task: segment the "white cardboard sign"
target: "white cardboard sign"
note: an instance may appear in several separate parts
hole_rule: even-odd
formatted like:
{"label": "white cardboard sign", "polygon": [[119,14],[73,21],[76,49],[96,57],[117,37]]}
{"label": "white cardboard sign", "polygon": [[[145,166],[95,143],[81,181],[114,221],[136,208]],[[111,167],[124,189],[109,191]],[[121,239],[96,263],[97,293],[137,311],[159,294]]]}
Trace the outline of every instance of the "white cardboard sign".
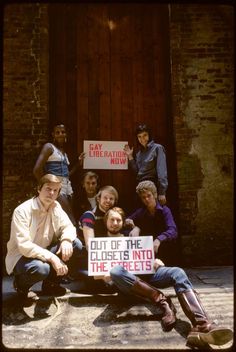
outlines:
{"label": "white cardboard sign", "polygon": [[100,141],[84,140],[84,148],[85,156],[83,166],[84,169],[128,169],[128,160],[126,155],[124,151],[124,146],[129,143],[125,141]]}
{"label": "white cardboard sign", "polygon": [[121,265],[128,271],[134,274],[147,274],[154,273],[153,265],[154,261],[153,236],[141,236],[137,237],[107,237],[91,238],[89,239],[88,254],[88,276],[96,276],[109,274],[111,268],[117,265]]}

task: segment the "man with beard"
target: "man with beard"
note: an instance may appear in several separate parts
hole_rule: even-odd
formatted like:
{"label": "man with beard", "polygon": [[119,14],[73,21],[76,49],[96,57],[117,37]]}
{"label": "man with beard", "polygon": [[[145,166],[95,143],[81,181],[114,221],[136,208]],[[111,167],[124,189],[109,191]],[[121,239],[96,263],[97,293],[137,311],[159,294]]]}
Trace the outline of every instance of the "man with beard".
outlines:
{"label": "man with beard", "polygon": [[116,189],[112,186],[108,185],[101,188],[96,197],[97,206],[91,211],[87,211],[80,217],[79,226],[80,232],[79,237],[83,239],[86,249],[88,246],[88,240],[89,238],[106,236],[106,228],[104,224],[103,218],[106,212],[118,202],[118,193]]}
{"label": "man with beard", "polygon": [[[121,265],[117,265],[112,268],[107,276],[102,277],[103,281],[111,285],[115,285],[123,294],[130,296],[134,295],[142,298],[156,305],[161,308],[163,313],[161,320],[162,326],[164,331],[170,331],[176,325],[176,310],[168,296],[168,298],[158,289],[173,287],[175,291],[180,304],[185,314],[192,323],[192,327],[187,337],[187,345],[193,347],[198,345],[200,340],[208,344],[219,345],[223,345],[232,340],[233,336],[233,332],[230,328],[217,326],[215,323],[211,322],[206,313],[198,295],[184,270],[178,267],[166,267],[161,260],[155,258],[154,265],[155,274],[142,275],[142,279],[124,269]],[[122,236],[120,232],[124,223],[124,214],[121,208],[111,208],[106,214],[104,219],[107,229],[108,236]]]}
{"label": "man with beard", "polygon": [[91,290],[96,292],[99,290],[103,290],[107,291],[107,287],[102,283],[98,281],[95,281],[93,277],[88,277],[88,253],[87,251],[89,238],[100,237],[106,236],[107,231],[104,222],[104,216],[106,212],[118,202],[118,191],[112,186],[108,185],[101,188],[98,193],[96,197],[97,206],[91,211],[87,211],[80,217],[79,224],[79,233],[78,235],[81,240],[83,244],[83,255],[78,264],[78,278],[83,281],[85,286],[85,290]]}

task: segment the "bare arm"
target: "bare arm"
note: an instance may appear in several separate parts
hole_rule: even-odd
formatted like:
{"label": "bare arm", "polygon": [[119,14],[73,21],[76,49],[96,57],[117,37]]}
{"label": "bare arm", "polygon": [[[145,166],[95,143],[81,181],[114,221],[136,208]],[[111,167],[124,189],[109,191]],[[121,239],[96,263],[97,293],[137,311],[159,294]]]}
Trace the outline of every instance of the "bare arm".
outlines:
{"label": "bare arm", "polygon": [[91,228],[87,226],[83,226],[83,232],[86,248],[87,250],[88,248],[88,244],[89,238],[93,238],[95,237],[94,234],[94,229]]}
{"label": "bare arm", "polygon": [[44,167],[49,157],[53,152],[53,151],[52,147],[50,143],[46,143],[43,147],[40,153],[33,169],[33,173],[36,179],[38,180],[43,176],[44,172]]}
{"label": "bare arm", "polygon": [[129,237],[136,237],[140,235],[141,229],[139,227],[135,226],[134,227],[129,233]]}
{"label": "bare arm", "polygon": [[85,157],[85,153],[83,152],[79,155],[78,160],[71,170],[70,169],[69,176],[72,176],[78,168],[82,168],[83,166],[83,161]]}

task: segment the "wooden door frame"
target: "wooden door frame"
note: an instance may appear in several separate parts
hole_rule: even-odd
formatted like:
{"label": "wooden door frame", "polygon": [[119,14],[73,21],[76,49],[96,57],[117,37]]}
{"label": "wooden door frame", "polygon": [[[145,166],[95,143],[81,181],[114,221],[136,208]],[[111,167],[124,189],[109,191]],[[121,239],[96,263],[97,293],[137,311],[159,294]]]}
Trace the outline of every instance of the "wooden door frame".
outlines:
{"label": "wooden door frame", "polygon": [[[62,105],[63,112],[62,116],[63,120],[67,126],[73,126],[68,129],[70,143],[68,152],[71,157],[72,163],[77,159],[77,151],[75,152],[78,136],[77,137],[78,122],[77,115],[76,94],[69,93],[76,91],[76,49],[73,45],[73,37],[75,34],[75,28],[76,24],[71,20],[69,24],[64,21],[65,16],[61,12],[60,6],[64,6],[69,16],[73,14],[73,8],[69,6],[71,4],[49,4],[49,19],[50,23],[49,30],[49,36],[51,39],[49,43],[49,101],[50,127],[57,121],[57,116],[55,116],[55,103],[58,98],[57,93],[56,80],[55,78],[57,73],[54,63],[54,58],[56,54],[61,61],[61,64],[67,65],[67,61],[71,64],[67,66],[68,74],[62,83],[60,92],[64,105]],[[169,204],[177,223],[179,223],[178,219],[179,215],[178,202],[177,165],[173,122],[171,104],[171,81],[170,44],[169,21],[169,14],[167,22],[165,18],[162,23],[165,35],[161,44],[165,49],[170,62],[166,65],[165,78],[165,102],[167,131],[168,135],[167,142],[165,147],[167,152],[168,174],[169,185],[168,192]],[[60,40],[68,52],[54,52],[59,49],[55,47],[53,38],[57,36],[58,25],[62,31],[62,36]],[[72,40],[66,41],[64,34],[67,30]],[[162,137],[157,135],[154,139],[162,144]],[[70,115],[67,114],[66,106],[70,106]],[[166,7],[169,13],[169,7],[166,3]],[[69,53],[66,62],[65,55]],[[58,21],[55,21],[55,16]]]}

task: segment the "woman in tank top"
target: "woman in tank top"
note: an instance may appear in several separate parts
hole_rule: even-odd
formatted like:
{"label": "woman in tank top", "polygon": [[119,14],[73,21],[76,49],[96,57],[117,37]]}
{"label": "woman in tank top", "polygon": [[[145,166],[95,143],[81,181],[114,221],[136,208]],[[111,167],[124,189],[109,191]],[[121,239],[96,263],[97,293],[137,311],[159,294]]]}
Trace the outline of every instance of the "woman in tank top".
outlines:
{"label": "woman in tank top", "polygon": [[[45,143],[40,153],[33,169],[33,173],[38,181],[44,174],[52,174],[57,176],[61,178],[62,184],[62,188],[59,195],[58,199],[57,199],[70,218],[70,219],[74,225],[76,224],[73,213],[72,208],[72,201],[73,191],[69,177],[71,176],[72,170],[75,171],[75,167],[69,172],[69,160],[65,151],[65,145],[67,141],[67,135],[65,126],[62,124],[58,124],[54,126],[52,134],[53,143]],[[79,156],[79,160],[83,161],[83,153]]]}

